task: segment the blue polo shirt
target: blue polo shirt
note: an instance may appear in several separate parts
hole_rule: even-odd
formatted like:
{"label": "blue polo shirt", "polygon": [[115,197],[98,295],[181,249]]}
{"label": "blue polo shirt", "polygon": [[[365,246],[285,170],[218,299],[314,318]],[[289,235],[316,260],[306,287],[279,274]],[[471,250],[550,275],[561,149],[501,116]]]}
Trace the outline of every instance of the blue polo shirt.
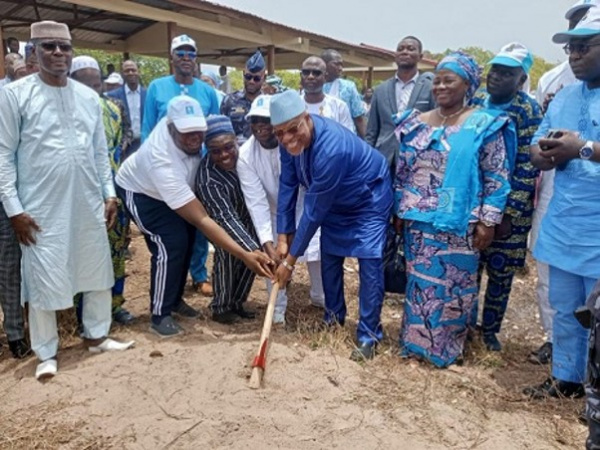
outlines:
{"label": "blue polo shirt", "polygon": [[174,76],[170,75],[155,80],[151,82],[147,90],[141,134],[142,142],[146,139],[156,125],[167,113],[167,105],[172,98],[179,95],[187,95],[197,100],[200,104],[205,116],[213,114],[219,114],[219,103],[214,89],[209,84],[195,78],[192,85],[182,85],[176,82]]}

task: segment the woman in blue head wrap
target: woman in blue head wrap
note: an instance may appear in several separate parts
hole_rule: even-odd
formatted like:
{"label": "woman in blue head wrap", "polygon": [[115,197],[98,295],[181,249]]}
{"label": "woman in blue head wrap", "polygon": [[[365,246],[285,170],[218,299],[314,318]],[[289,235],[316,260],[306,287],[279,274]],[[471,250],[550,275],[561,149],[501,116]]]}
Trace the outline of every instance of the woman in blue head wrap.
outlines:
{"label": "woman in blue head wrap", "polygon": [[426,113],[410,109],[397,118],[397,131],[400,147],[396,163],[394,220],[397,232],[403,233],[408,279],[405,308],[400,337],[401,355],[422,357],[440,368],[461,360],[468,331],[477,308],[478,282],[477,278],[479,251],[489,246],[493,238],[495,225],[500,223],[510,187],[509,178],[516,142],[515,130],[509,118],[502,112],[473,109],[470,103],[480,83],[480,68],[471,56],[460,52],[448,54],[437,66],[432,91],[438,107]]}

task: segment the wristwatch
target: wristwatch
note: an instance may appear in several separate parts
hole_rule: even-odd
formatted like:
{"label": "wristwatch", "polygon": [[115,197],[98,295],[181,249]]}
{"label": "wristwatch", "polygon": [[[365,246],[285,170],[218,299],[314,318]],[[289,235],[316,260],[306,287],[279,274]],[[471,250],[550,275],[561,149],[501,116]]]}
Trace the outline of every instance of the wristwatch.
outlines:
{"label": "wristwatch", "polygon": [[294,266],[290,264],[284,259],[281,264],[287,269],[291,272],[294,270]]}
{"label": "wristwatch", "polygon": [[594,153],[593,141],[590,140],[589,139],[579,151],[579,157],[584,160],[590,160]]}

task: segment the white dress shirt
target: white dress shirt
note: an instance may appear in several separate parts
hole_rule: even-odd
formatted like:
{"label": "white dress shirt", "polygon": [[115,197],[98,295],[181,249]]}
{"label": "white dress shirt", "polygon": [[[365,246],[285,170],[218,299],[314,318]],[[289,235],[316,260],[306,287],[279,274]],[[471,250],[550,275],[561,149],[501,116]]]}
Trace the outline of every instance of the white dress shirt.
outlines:
{"label": "white dress shirt", "polygon": [[396,81],[395,88],[396,100],[397,108],[398,112],[404,111],[407,106],[419,76],[418,71],[413,78],[405,82],[400,79],[396,73],[395,77]]}
{"label": "white dress shirt", "polygon": [[314,114],[334,120],[352,131],[356,133],[354,122],[352,119],[349,109],[345,102],[331,95],[325,94],[324,101],[317,103],[309,103],[305,101],[307,107],[307,111],[312,114]]}
{"label": "white dress shirt", "polygon": [[141,135],[141,89],[139,85],[136,90],[131,90],[127,84],[125,84],[125,91],[129,112],[132,130],[134,139],[139,139]]}
{"label": "white dress shirt", "polygon": [[[279,148],[269,149],[263,147],[252,135],[240,148],[236,169],[240,182],[245,201],[250,214],[261,245],[269,241],[277,244],[277,204],[279,188],[279,179],[281,168]],[[303,259],[308,262],[320,261],[320,228],[311,241]],[[304,189],[300,187],[296,209],[296,216],[297,222],[302,215],[303,207]]]}
{"label": "white dress shirt", "polygon": [[168,131],[166,117],[161,119],[150,135],[137,152],[127,158],[117,173],[116,182],[123,189],[146,195],[153,198],[165,202],[173,211],[187,204],[196,198],[193,190],[197,171],[201,159],[200,154],[188,155],[177,147]]}

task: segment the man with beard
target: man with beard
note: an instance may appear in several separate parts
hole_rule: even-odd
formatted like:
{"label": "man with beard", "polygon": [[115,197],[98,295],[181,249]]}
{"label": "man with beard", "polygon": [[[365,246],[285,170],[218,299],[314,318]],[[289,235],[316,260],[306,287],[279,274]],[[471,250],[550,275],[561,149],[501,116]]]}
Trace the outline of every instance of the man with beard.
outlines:
{"label": "man with beard", "polygon": [[[550,104],[542,123],[534,137],[531,152],[532,163],[542,171],[555,170],[554,192],[543,220],[534,252],[535,259],[550,265],[549,299],[551,307],[556,311],[553,322],[552,375],[540,385],[527,388],[523,392],[534,398],[561,397],[579,397],[584,394],[583,385],[586,373],[588,332],[577,320],[573,313],[585,304],[586,300],[600,276],[600,147],[600,129],[597,121],[600,114],[600,7],[591,7],[573,30],[554,34],[553,42],[564,45],[573,73],[579,81],[560,90]],[[590,425],[598,426],[598,362],[591,359],[591,388],[595,389],[588,402]]]}
{"label": "man with beard", "polygon": [[[490,62],[491,67],[487,76],[487,92],[482,92],[476,96],[473,103],[481,108],[502,110],[507,113],[516,127],[518,149],[511,179],[511,192],[508,198],[502,221],[496,228],[494,241],[480,255],[480,276],[485,268],[488,276],[482,320],[483,340],[488,350],[501,351],[501,345],[496,336],[500,329],[507,306],[515,272],[525,264],[528,234],[531,228],[536,182],[539,171],[531,163],[529,148],[534,134],[542,120],[541,110],[536,101],[520,89],[527,80],[529,71],[533,63],[533,57],[527,48],[516,41],[505,46]],[[476,308],[472,318],[474,326],[478,317]]]}
{"label": "man with beard", "polygon": [[301,85],[303,89],[302,94],[307,106],[307,111],[311,114],[315,114],[332,119],[354,132],[355,132],[355,127],[346,103],[339,99],[323,92],[323,88],[325,80],[326,63],[320,58],[315,56],[311,56],[304,61],[301,68]]}
{"label": "man with beard", "polygon": [[361,97],[354,82],[350,80],[342,79],[341,77],[344,65],[342,56],[338,51],[331,49],[327,49],[322,53],[321,58],[326,64],[324,92],[345,102],[348,107],[355,126],[356,133],[362,138],[365,138],[366,128],[366,111],[363,105]]}
{"label": "man with beard", "polygon": [[111,323],[111,288],[114,282],[110,251],[106,229],[113,226],[117,211],[117,199],[112,179],[99,99],[94,91],[68,78],[73,52],[68,25],[49,21],[31,24],[31,35],[40,64],[40,73],[15,82],[0,91],[0,198],[21,246],[22,253],[22,299],[28,301],[30,336],[33,350],[40,361],[36,369],[36,378],[40,379],[54,376],[57,372],[57,355],[59,339],[55,311],[72,307],[74,294],[83,292],[83,339],[90,352],[124,350],[132,346],[134,342],[120,343],[107,337]]}
{"label": "man with beard", "polygon": [[[200,164],[196,182],[196,192],[211,218],[226,231],[229,236],[247,252],[253,252],[260,249],[252,221],[245,203],[236,168],[238,157],[238,149],[235,132],[228,117],[221,115],[208,117],[205,139],[207,152]],[[255,275],[240,259],[220,248],[215,248],[213,275],[214,297],[210,305],[213,320],[225,324],[234,323],[238,318],[255,319],[255,313],[245,309],[243,305],[247,300]]]}
{"label": "man with beard", "polygon": [[[270,121],[270,96],[263,95],[256,98],[248,115],[253,135],[241,148],[237,165],[237,171],[246,203],[263,250],[275,261],[280,262],[276,249],[277,237],[277,208],[281,167],[279,145]],[[321,278],[320,246],[319,241],[320,233],[316,232],[302,258],[306,261],[311,283],[310,300],[312,305],[320,308],[324,308],[324,296]],[[279,291],[273,319],[273,323],[284,323],[287,304],[287,291],[282,287]],[[301,215],[305,189],[300,189],[296,212],[297,218]],[[273,283],[267,279],[267,287],[269,294]]]}
{"label": "man with beard", "polygon": [[109,98],[119,100],[124,107],[124,113],[131,126],[132,134],[132,140],[127,150],[127,153],[123,155],[121,159],[124,160],[138,149],[141,144],[141,128],[143,121],[143,113],[145,105],[146,93],[146,88],[141,86],[139,72],[137,64],[133,60],[128,60],[122,63],[122,71],[125,82],[123,86],[106,94]]}
{"label": "man with beard", "polygon": [[433,74],[428,72],[419,75],[418,64],[423,56],[423,49],[421,41],[413,36],[407,36],[398,43],[395,55],[395,61],[398,69],[394,77],[386,81],[375,88],[370,107],[366,135],[366,141],[381,152],[386,158],[389,164],[393,167],[399,145],[395,132],[396,126],[393,119],[395,115],[409,109],[417,109],[422,112],[431,111],[435,106],[432,91]]}
{"label": "man with beard", "polygon": [[265,61],[260,51],[256,51],[253,56],[247,60],[245,69],[243,75],[244,89],[232,93],[226,96],[222,101],[220,111],[231,120],[236,136],[238,144],[241,145],[251,136],[251,130],[246,118],[251,106],[253,100],[260,95],[265,76]]}
{"label": "man with beard", "polygon": [[[194,77],[194,72],[196,65],[197,49],[195,41],[185,34],[172,39],[171,48],[171,59],[175,74],[157,79],[150,83],[147,92],[143,116],[141,136],[142,142],[147,138],[154,127],[166,115],[168,102],[173,98],[180,95],[187,95],[199,102],[205,117],[210,115],[219,113],[219,103],[214,89],[206,83]],[[206,296],[212,296],[213,292],[212,286],[208,278],[206,263],[208,256],[208,242],[201,232],[197,230],[190,269],[194,289]]]}

